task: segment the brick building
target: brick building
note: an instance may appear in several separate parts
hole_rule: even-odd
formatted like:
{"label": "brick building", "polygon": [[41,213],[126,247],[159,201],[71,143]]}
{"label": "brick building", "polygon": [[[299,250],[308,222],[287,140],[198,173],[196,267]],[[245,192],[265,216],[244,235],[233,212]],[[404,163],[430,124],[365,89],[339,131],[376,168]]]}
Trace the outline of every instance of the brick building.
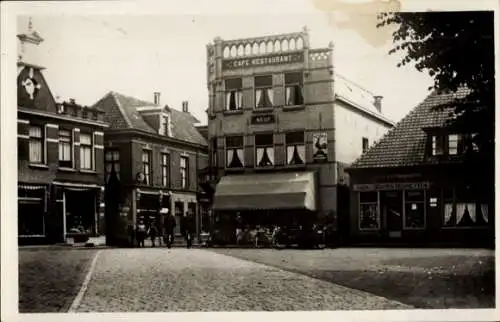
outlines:
{"label": "brick building", "polygon": [[431,94],[402,120],[377,144],[352,164],[349,170],[352,185],[351,208],[351,236],[353,242],[388,243],[459,243],[465,245],[494,245],[494,177],[485,173],[494,173],[478,158],[477,149],[472,139],[474,133],[456,133],[446,126],[446,122],[450,116],[451,109],[435,109],[436,106],[464,97],[468,92],[465,88],[453,93]]}
{"label": "brick building", "polygon": [[31,20],[28,31],[18,35],[19,40],[18,73],[17,80],[18,100],[18,235],[20,244],[65,242],[78,235],[97,235],[102,232],[99,226],[99,206],[104,181],[103,150],[103,131],[107,126],[103,119],[103,114],[100,110],[79,105],[72,100],[60,103],[56,102],[42,72],[43,68],[36,60],[36,52],[38,45],[44,40],[32,29]]}
{"label": "brick building", "polygon": [[238,214],[250,225],[279,222],[297,222],[322,219],[332,222],[335,227],[342,225],[339,214],[348,217],[348,194],[346,190],[348,179],[343,170],[346,165],[353,161],[394,124],[381,113],[381,97],[373,94],[334,72],[333,47],[310,49],[308,32],[305,28],[302,32],[243,39],[227,40],[216,38],[212,44],[207,45],[207,81],[209,93],[208,130],[211,178],[215,194],[213,200],[216,222],[226,218],[229,223]]}
{"label": "brick building", "polygon": [[162,218],[158,215],[160,208],[168,208],[175,216],[178,223],[175,233],[180,234],[180,218],[188,212],[196,215],[196,230],[198,238],[202,230],[206,230],[208,206],[199,200],[200,187],[197,172],[208,165],[207,142],[194,125],[199,122],[188,110],[188,101],[183,102],[182,111],[160,104],[160,93],[154,93],[154,102],[148,102],[114,92],[110,92],[97,102],[94,106],[105,111],[105,119],[111,126],[105,131],[106,205],[107,231],[108,245],[126,245],[128,241],[128,229],[140,218],[156,218],[160,223]]}

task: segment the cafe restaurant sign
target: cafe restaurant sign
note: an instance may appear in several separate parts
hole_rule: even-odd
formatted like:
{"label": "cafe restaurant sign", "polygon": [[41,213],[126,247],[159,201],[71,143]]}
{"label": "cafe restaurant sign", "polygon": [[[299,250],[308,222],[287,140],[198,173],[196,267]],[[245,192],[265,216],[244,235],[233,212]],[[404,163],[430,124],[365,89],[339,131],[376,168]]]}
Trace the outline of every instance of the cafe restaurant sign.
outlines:
{"label": "cafe restaurant sign", "polygon": [[378,191],[399,190],[418,190],[427,189],[431,186],[429,182],[409,182],[411,183],[405,182],[394,182],[390,183],[386,183],[364,184],[353,184],[353,191]]}
{"label": "cafe restaurant sign", "polygon": [[237,59],[233,59],[223,60],[223,69],[229,69],[248,68],[269,65],[275,65],[302,62],[304,61],[304,57],[302,52],[298,53],[284,54],[270,56],[250,58]]}

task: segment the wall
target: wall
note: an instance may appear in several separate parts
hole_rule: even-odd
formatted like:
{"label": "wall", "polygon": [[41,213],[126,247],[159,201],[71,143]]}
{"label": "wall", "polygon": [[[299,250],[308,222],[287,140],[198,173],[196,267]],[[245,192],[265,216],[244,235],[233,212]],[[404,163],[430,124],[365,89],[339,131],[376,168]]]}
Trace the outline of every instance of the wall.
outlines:
{"label": "wall", "polygon": [[369,116],[360,111],[354,110],[354,107],[350,107],[343,102],[337,99],[335,106],[335,119],[336,141],[336,160],[343,163],[350,164],[363,154],[362,145],[362,137],[368,138],[370,148],[391,128],[388,125]]}
{"label": "wall", "polygon": [[[25,115],[21,115],[18,120],[18,179],[20,182],[43,183],[49,183],[55,180],[77,182],[100,184],[104,184],[104,176],[103,133],[101,128],[87,125],[68,122],[62,122],[59,120]],[[29,140],[25,137],[29,135],[29,123],[45,126],[46,128],[45,146],[46,152],[46,163],[41,165],[34,165],[29,163]],[[74,149],[73,169],[60,169],[59,165],[58,138],[58,134],[59,128],[74,131],[74,140],[73,151]],[[80,169],[80,158],[79,133],[94,133],[95,169],[92,171]]]}

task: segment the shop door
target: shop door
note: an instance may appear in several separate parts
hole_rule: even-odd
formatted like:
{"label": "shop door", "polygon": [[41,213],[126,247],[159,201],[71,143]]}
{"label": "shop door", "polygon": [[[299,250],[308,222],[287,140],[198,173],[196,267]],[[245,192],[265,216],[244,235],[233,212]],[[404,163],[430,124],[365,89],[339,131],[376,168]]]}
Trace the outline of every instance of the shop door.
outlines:
{"label": "shop door", "polygon": [[402,194],[401,191],[388,191],[384,192],[381,192],[381,204],[383,217],[386,225],[386,229],[389,233],[389,237],[394,238],[402,237],[401,235],[403,224]]}
{"label": "shop door", "polygon": [[175,202],[174,209],[175,207],[175,211],[174,213],[176,222],[175,233],[176,235],[180,235],[181,233],[182,218],[184,215],[184,203],[182,202]]}

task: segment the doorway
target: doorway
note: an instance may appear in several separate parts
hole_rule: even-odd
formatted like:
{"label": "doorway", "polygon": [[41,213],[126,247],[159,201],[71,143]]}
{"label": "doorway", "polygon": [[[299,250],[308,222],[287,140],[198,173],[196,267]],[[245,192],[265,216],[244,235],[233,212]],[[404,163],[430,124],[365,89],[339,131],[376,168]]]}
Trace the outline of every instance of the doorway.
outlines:
{"label": "doorway", "polygon": [[386,227],[385,227],[389,234],[389,237],[394,238],[401,237],[401,233],[403,228],[403,220],[402,197],[402,191],[385,191],[380,193],[380,200],[382,208],[382,213]]}

